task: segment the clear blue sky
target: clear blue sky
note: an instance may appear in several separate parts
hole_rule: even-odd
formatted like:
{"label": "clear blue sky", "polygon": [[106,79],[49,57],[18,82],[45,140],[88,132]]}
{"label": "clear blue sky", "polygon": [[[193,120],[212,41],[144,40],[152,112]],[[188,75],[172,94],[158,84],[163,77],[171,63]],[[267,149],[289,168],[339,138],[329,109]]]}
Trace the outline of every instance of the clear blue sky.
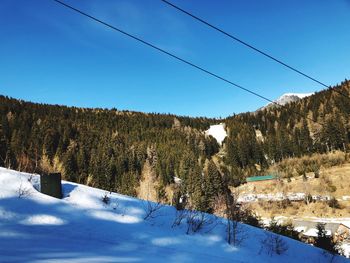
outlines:
{"label": "clear blue sky", "polygon": [[[211,77],[73,12],[49,0],[0,0],[0,94],[35,102],[80,106],[124,109],[148,112],[170,113],[193,116],[223,117],[236,113],[253,110],[267,103],[266,102]],[[331,1],[327,0],[292,0],[288,1],[272,0],[209,1],[199,0],[170,0],[180,6],[328,84],[334,85],[350,76],[350,0]],[[292,72],[219,34],[157,0],[91,0],[81,1],[65,0],[70,4],[180,56],[223,76],[228,79],[273,99],[287,92],[311,92],[323,89],[319,85]]]}

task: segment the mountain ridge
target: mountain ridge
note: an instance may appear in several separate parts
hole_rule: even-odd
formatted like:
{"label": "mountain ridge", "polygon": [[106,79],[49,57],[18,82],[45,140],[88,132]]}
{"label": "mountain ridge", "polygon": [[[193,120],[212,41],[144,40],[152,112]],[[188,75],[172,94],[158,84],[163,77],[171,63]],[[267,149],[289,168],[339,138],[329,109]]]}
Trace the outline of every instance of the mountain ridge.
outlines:
{"label": "mountain ridge", "polygon": [[[275,100],[274,99],[274,103],[271,103],[271,102],[262,107],[257,110],[258,111],[266,109],[274,108],[275,107],[284,106],[289,103],[298,101],[306,97],[308,97],[313,95],[316,93],[312,92],[314,93],[285,93],[283,94]],[[277,104],[279,105],[276,105]]]}

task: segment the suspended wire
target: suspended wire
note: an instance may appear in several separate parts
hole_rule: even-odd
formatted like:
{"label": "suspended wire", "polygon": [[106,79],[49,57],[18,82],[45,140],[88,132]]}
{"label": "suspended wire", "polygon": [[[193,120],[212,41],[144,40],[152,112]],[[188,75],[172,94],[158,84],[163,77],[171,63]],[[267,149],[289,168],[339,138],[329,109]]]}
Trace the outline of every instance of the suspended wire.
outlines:
{"label": "suspended wire", "polygon": [[270,99],[251,90],[246,88],[212,72],[191,62],[171,53],[148,42],[140,38],[112,25],[82,11],[63,2],[59,0],[52,0],[70,9],[99,23],[108,27],[140,42],[154,49],[174,58],[201,71],[208,74],[229,84],[238,88],[254,95],[271,103],[273,103],[279,106],[282,106]]}
{"label": "suspended wire", "polygon": [[[233,35],[225,31],[197,16],[181,8],[166,0],[159,0],[166,4],[187,15],[213,29],[223,34],[237,42],[253,50],[270,59],[291,70],[309,79],[326,88],[329,88],[330,86],[322,82],[299,70],[294,67],[293,67],[271,55],[261,50]],[[346,98],[350,99],[348,96],[337,90],[334,90],[341,95],[346,97]]]}
{"label": "suspended wire", "polygon": [[[227,83],[251,94],[267,101],[277,106],[283,106],[272,100],[256,92],[246,88],[227,79],[219,75],[208,70],[180,57],[169,52],[150,43],[142,39],[124,31],[112,25],[82,11],[63,2],[59,0],[51,0],[76,12],[93,20],[112,29],[121,33],[150,47],[160,52],[176,59],[201,71]],[[313,119],[303,115],[297,111],[293,111],[294,113],[315,123],[317,123]],[[322,127],[324,125],[319,123]]]}

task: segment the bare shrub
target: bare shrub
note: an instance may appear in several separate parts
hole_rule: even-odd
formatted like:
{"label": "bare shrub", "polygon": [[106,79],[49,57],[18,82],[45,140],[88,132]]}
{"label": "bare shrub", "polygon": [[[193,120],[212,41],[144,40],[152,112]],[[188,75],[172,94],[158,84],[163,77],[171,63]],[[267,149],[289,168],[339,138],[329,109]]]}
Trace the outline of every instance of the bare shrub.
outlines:
{"label": "bare shrub", "polygon": [[181,225],[182,221],[187,217],[187,210],[183,210],[185,209],[181,210],[176,210],[176,213],[174,221],[172,225],[172,228],[176,227]]}
{"label": "bare shrub", "polygon": [[226,174],[223,178],[224,187],[223,185],[225,200],[225,206],[226,210],[225,212],[227,219],[226,229],[227,235],[226,239],[228,243],[235,246],[239,246],[244,240],[248,238],[248,234],[245,228],[238,222],[242,222],[246,221],[254,224],[260,224],[253,220],[253,214],[249,211],[246,212],[242,209],[241,204],[238,203],[239,191],[232,192],[228,186],[228,180]]}
{"label": "bare shrub", "polygon": [[206,232],[210,232],[212,230],[216,227],[217,223],[216,217],[214,215],[210,215],[206,213],[200,211],[192,210],[187,210],[185,218],[186,218],[187,228],[186,234],[193,234],[205,228],[207,228]]}
{"label": "bare shrub", "polygon": [[283,160],[277,164],[275,168],[286,178],[289,178],[295,175],[299,175],[305,178],[306,173],[313,172],[316,178],[320,177],[320,172],[321,166],[324,168],[329,168],[335,166],[340,165],[346,162],[347,158],[346,153],[338,151],[331,152],[322,154],[316,153],[309,156],[304,156],[300,158],[288,158]]}
{"label": "bare shrub", "polygon": [[336,209],[341,209],[341,206],[337,199],[334,197],[333,197],[327,202],[329,206],[330,207]]}
{"label": "bare shrub", "polygon": [[334,151],[326,156],[322,156],[324,157],[322,161],[322,163],[326,166],[330,167],[340,165],[344,163],[346,158],[345,157],[345,153],[340,151]]}
{"label": "bare shrub", "polygon": [[325,185],[325,190],[328,192],[332,193],[336,192],[337,189],[333,182],[330,178],[330,175],[326,173],[325,174],[324,173],[322,177],[321,180],[322,178],[322,183],[326,184]]}
{"label": "bare shrub", "polygon": [[157,202],[145,201],[143,203],[143,208],[145,213],[144,220],[153,219],[159,216],[160,216],[159,211],[165,206],[162,204]]}
{"label": "bare shrub", "polygon": [[33,177],[35,175],[31,174],[30,174],[28,178],[27,177],[28,182],[32,183]]}
{"label": "bare shrub", "polygon": [[228,218],[227,223],[226,229],[227,233],[227,242],[232,245],[235,246],[240,246],[248,237],[248,232],[244,226],[245,225],[240,224],[239,222],[230,220]]}
{"label": "bare shrub", "polygon": [[292,206],[292,202],[287,198],[285,199],[284,199],[281,201],[277,201],[276,203],[279,209],[286,209],[291,206]]}
{"label": "bare shrub", "polygon": [[18,198],[22,198],[30,196],[32,193],[31,189],[27,187],[23,186],[22,180],[21,182],[18,189],[17,188],[17,192]]}
{"label": "bare shrub", "polygon": [[306,180],[307,180],[306,174],[307,170],[307,168],[304,163],[305,162],[300,162],[300,164],[295,167],[297,168],[295,168],[299,176],[303,176],[303,179]]}
{"label": "bare shrub", "polygon": [[108,205],[110,202],[110,198],[111,192],[105,192],[101,199],[104,204]]}
{"label": "bare shrub", "polygon": [[309,193],[306,195],[305,196],[304,200],[305,204],[309,205],[310,203],[314,202],[312,195]]}
{"label": "bare shrub", "polygon": [[319,178],[320,174],[320,163],[318,161],[314,160],[313,160],[310,165],[310,169],[312,173],[313,172],[314,173],[314,177],[317,178]]}
{"label": "bare shrub", "polygon": [[287,252],[289,247],[288,246],[281,236],[268,232],[264,234],[266,235],[264,236],[266,237],[261,240],[261,247],[259,253],[260,254],[265,251],[268,255],[273,256],[274,254],[279,255],[281,255]]}

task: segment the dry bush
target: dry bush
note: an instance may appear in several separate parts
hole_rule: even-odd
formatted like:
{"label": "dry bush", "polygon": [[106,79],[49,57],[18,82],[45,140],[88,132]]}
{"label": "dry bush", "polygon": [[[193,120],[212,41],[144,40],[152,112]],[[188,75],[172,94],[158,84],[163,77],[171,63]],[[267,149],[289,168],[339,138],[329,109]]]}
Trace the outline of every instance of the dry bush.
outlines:
{"label": "dry bush", "polygon": [[164,205],[160,203],[157,202],[145,201],[143,203],[143,209],[145,213],[144,220],[153,219],[161,215],[159,212],[163,207],[164,209]]}
{"label": "dry bush", "polygon": [[226,210],[225,199],[224,195],[220,195],[216,197],[213,203],[213,210],[216,216],[224,217],[226,214]]}
{"label": "dry bush", "polygon": [[243,225],[236,221],[228,220],[227,221],[226,229],[227,235],[227,242],[232,245],[235,246],[240,246],[249,236],[248,237],[248,232],[244,225]]}
{"label": "dry bush", "polygon": [[321,162],[324,167],[330,167],[339,165],[343,164],[346,160],[346,154],[343,152],[339,151],[335,151],[330,153],[322,155],[321,158]]}
{"label": "dry bush", "polygon": [[186,220],[187,225],[187,229],[186,234],[193,234],[205,228],[207,228],[206,232],[209,232],[214,229],[217,225],[217,219],[214,215],[210,215],[206,213],[200,211],[192,210],[187,210],[185,218]]}
{"label": "dry bush", "polygon": [[278,255],[282,255],[288,251],[288,246],[287,244],[281,236],[268,232],[264,234],[266,235],[264,236],[266,237],[261,240],[261,247],[259,253],[260,254],[265,251],[268,255],[273,256],[274,254]]}
{"label": "dry bush", "polygon": [[321,154],[317,153],[310,156],[305,156],[298,158],[288,158],[283,160],[277,164],[272,169],[276,170],[285,178],[290,178],[297,175],[302,175],[309,172],[314,172],[316,179],[319,175],[319,173],[321,166],[327,168],[343,164],[346,162],[347,158],[345,153],[341,151],[335,151],[329,153]]}
{"label": "dry bush", "polygon": [[101,200],[104,204],[108,205],[110,202],[110,198],[111,192],[105,192],[103,196],[102,195]]}
{"label": "dry bush", "polygon": [[182,221],[186,219],[187,215],[187,210],[181,209],[183,210],[176,210],[175,218],[173,224],[172,223],[172,228],[176,227],[181,225]]}
{"label": "dry bush", "polygon": [[30,196],[32,194],[32,190],[30,188],[23,186],[22,180],[21,182],[18,189],[17,190],[17,194],[18,198],[22,198]]}
{"label": "dry bush", "polygon": [[336,198],[333,197],[327,202],[329,206],[330,207],[334,209],[340,209],[342,208],[340,204]]}
{"label": "dry bush", "polygon": [[277,203],[276,201],[278,208],[286,210],[284,209],[286,209],[291,206],[292,206],[292,203],[288,198],[281,201],[277,201]]}
{"label": "dry bush", "polygon": [[328,173],[324,173],[323,175],[322,173],[321,180],[321,185],[323,185],[323,189],[324,189],[323,191],[334,193],[337,189],[336,186],[335,186],[330,178],[329,174]]}

